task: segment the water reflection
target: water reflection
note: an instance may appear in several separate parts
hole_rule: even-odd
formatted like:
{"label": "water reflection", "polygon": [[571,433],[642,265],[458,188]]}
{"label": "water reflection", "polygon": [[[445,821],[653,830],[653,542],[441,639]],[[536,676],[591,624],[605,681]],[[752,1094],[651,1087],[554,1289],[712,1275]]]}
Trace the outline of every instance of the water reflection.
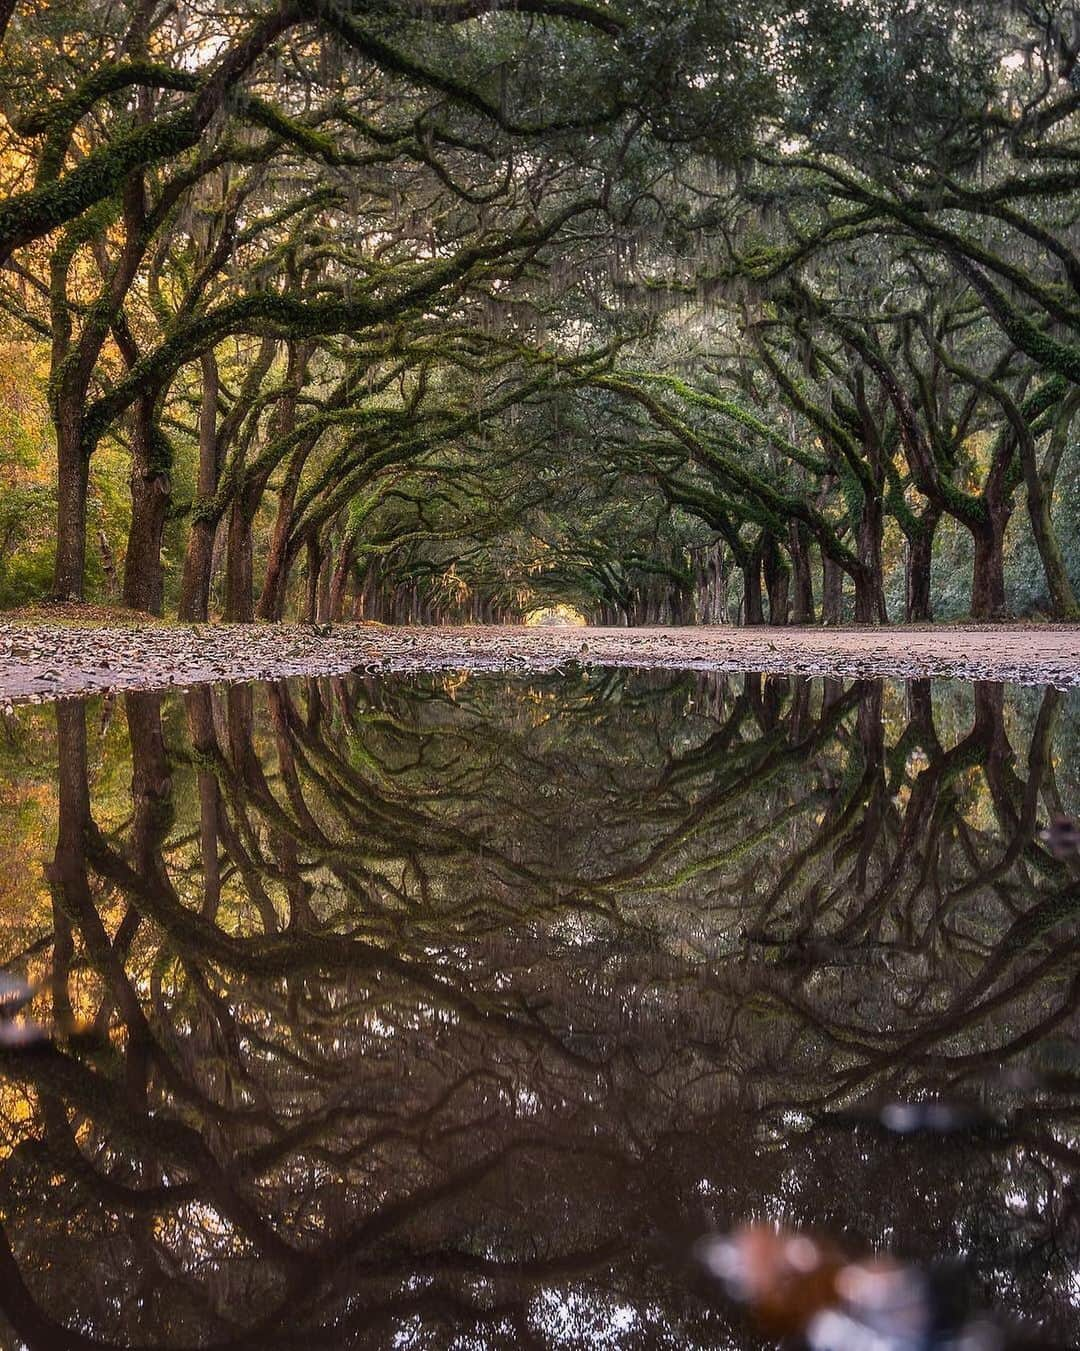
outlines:
{"label": "water reflection", "polygon": [[[760,1215],[842,1236],[848,1247],[956,1261],[973,1299],[1044,1322],[1045,1338],[1076,1344],[1080,1074],[1078,940],[1080,859],[1039,833],[1078,808],[1077,705],[1059,691],[594,672],[559,679],[345,680],[159,694],[19,711],[3,727],[1,966],[39,987],[28,1008],[50,1040],[0,1047],[0,1310],[6,1346],[330,1347],[758,1346],[757,1334],[701,1278],[688,1254],[700,1234]],[[891,1129],[889,1109],[933,1096],[973,1113],[957,1130]]]}

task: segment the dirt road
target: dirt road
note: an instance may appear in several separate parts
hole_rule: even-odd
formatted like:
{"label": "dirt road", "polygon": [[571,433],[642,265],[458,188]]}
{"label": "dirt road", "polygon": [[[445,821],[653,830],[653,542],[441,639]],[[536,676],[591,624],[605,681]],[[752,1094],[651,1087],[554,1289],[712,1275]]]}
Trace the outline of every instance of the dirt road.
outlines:
{"label": "dirt road", "polygon": [[944,677],[1064,686],[1080,685],[1080,625],[1055,625],[840,629],[715,627],[654,629],[598,629],[535,627],[399,628],[345,624],[321,629],[300,625],[127,625],[83,627],[46,623],[0,622],[0,701],[41,700],[96,691],[181,686],[207,682],[341,674],[358,668],[376,671],[566,669],[580,664],[798,673],[841,676]]}

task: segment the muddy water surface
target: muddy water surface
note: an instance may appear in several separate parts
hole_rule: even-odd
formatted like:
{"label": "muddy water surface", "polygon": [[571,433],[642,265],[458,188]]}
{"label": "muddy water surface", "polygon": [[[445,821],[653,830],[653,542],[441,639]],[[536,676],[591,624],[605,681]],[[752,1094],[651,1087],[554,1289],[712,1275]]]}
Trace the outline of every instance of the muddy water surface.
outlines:
{"label": "muddy water surface", "polygon": [[1080,808],[1080,693],[989,685],[894,683],[593,669],[546,675],[383,675],[101,698],[11,709],[0,727],[0,1001],[0,1319],[3,1347],[753,1347],[768,1344],[692,1260],[694,1240],[756,1216],[835,1237],[854,1253],[886,1249],[926,1270],[939,1269],[973,1307],[1022,1318],[1062,1345],[1079,1344],[1080,858],[1041,829]]}

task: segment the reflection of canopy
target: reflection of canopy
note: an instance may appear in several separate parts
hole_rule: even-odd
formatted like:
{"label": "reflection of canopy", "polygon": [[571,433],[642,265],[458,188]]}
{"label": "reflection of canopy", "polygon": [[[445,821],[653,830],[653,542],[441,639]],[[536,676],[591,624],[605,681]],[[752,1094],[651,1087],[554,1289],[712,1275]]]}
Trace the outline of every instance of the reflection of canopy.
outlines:
{"label": "reflection of canopy", "polygon": [[[976,687],[972,717],[962,699],[863,685],[587,672],[573,682],[433,679],[191,691],[180,704],[153,693],[126,697],[131,773],[75,703],[57,706],[60,815],[48,931],[33,911],[9,939],[50,977],[34,1011],[41,1021],[89,1018],[111,1037],[105,1050],[57,1044],[4,1056],[0,1310],[29,1345],[387,1346],[412,1328],[423,1345],[451,1344],[453,1328],[489,1345],[582,1344],[599,1328],[625,1327],[628,1340],[716,1343],[717,1319],[674,1256],[706,1224],[760,1212],[839,1226],[869,1245],[888,1232],[941,1252],[962,1227],[968,1249],[996,1283],[1003,1241],[1039,1260],[1015,1265],[1015,1303],[1065,1318],[1077,1216],[1059,1186],[1073,1168],[1075,945],[1061,922],[1075,913],[1075,865],[1050,857],[1037,838],[1040,801],[1060,805],[1051,752],[1063,697],[1049,690],[1032,720],[994,685]],[[836,1124],[835,1111],[880,1088],[902,1094],[981,1075],[1054,1033],[1053,1092],[995,1091],[1009,1128],[947,1149],[930,1139],[886,1143]]]}

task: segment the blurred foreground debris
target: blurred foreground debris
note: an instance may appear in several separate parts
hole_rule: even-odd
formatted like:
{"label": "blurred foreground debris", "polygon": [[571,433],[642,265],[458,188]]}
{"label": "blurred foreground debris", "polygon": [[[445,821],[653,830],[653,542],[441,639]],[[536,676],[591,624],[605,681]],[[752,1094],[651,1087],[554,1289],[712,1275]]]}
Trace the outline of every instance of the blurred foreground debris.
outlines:
{"label": "blurred foreground debris", "polygon": [[37,994],[38,988],[9,972],[0,969],[0,1048],[19,1050],[42,1048],[60,1039],[70,1047],[86,1050],[100,1049],[107,1039],[104,1034],[96,1025],[71,1018],[56,1021],[52,1032],[35,1020],[25,1017],[19,1019],[15,1017]]}
{"label": "blurred foreground debris", "polygon": [[1048,827],[1039,832],[1039,837],[1046,845],[1049,852],[1057,859],[1062,861],[1080,857],[1080,824],[1066,816],[1056,816]]}
{"label": "blurred foreground debris", "polygon": [[1056,1351],[1046,1339],[960,1307],[955,1275],[928,1271],[881,1253],[852,1258],[837,1244],[817,1235],[752,1222],[725,1235],[711,1234],[698,1241],[694,1253],[710,1278],[720,1283],[726,1294],[745,1308],[761,1332],[805,1351],[1036,1351]]}

